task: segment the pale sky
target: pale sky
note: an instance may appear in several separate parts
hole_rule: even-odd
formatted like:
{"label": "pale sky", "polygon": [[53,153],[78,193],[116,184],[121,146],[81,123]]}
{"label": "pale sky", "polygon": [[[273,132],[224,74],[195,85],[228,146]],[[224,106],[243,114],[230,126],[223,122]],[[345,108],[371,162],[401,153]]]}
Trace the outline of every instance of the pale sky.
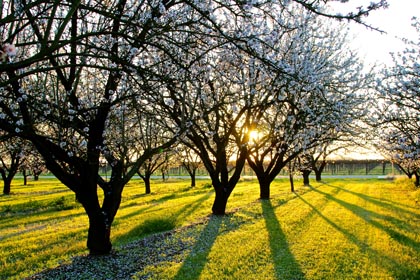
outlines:
{"label": "pale sky", "polygon": [[[389,8],[375,11],[365,18],[365,22],[388,33],[382,34],[376,31],[370,30],[363,26],[353,23],[350,24],[350,30],[354,33],[356,37],[353,41],[353,47],[359,50],[360,56],[364,58],[366,62],[370,64],[376,61],[386,63],[391,63],[391,58],[388,52],[399,52],[405,49],[405,45],[398,38],[407,38],[415,41],[419,41],[419,35],[411,25],[413,16],[420,18],[420,0],[388,0]],[[368,5],[372,0],[351,0],[347,4],[337,3],[333,5],[334,9],[343,13],[350,11],[355,7]]]}
{"label": "pale sky", "polygon": [[[365,22],[373,26],[386,32],[385,34],[370,30],[359,24],[351,23],[349,28],[355,39],[351,41],[352,48],[357,49],[360,55],[364,60],[366,65],[373,64],[384,64],[392,65],[393,63],[389,52],[402,52],[406,46],[399,38],[406,38],[418,42],[420,41],[420,36],[411,25],[413,17],[420,18],[420,0],[387,0],[389,4],[389,8],[375,11],[365,18]],[[354,7],[362,6],[366,7],[371,2],[380,0],[351,0],[345,4],[336,2],[333,6],[334,10],[343,14],[350,11],[355,11]],[[337,157],[365,159],[372,158],[382,158],[379,154],[368,150],[356,149],[352,152],[344,153],[335,156]]]}

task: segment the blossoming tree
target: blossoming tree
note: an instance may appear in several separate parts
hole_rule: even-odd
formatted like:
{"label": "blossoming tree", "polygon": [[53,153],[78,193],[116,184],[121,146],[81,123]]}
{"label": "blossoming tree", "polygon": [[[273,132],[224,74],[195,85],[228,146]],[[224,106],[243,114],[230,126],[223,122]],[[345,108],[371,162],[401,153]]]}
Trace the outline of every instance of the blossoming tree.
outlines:
{"label": "blossoming tree", "polygon": [[[3,1],[1,25],[2,41],[16,44],[17,52],[10,45],[2,44],[2,62],[0,66],[0,85],[1,97],[0,128],[11,134],[30,140],[44,158],[47,168],[63,183],[73,191],[89,217],[89,228],[87,246],[92,254],[108,253],[111,249],[110,234],[111,225],[120,204],[123,187],[137,171],[142,162],[153,153],[158,152],[160,148],[150,149],[133,158],[122,157],[115,139],[125,135],[121,126],[130,125],[128,121],[122,122],[120,117],[133,113],[122,109],[140,107],[139,101],[146,90],[142,85],[144,79],[158,80],[152,69],[159,63],[169,64],[170,58],[178,51],[177,42],[172,43],[164,36],[165,32],[175,32],[176,28],[191,21],[188,12],[173,1],[151,3],[126,1],[118,1],[111,3],[75,1],[71,3],[40,1],[35,5],[21,1]],[[113,169],[110,179],[106,180],[99,175],[100,160],[105,157]],[[133,142],[121,141],[131,153]],[[99,199],[98,190],[104,191],[103,201]],[[169,10],[173,5],[177,6],[172,14]],[[153,59],[159,53],[161,61]],[[133,168],[127,172],[128,166]]]}
{"label": "blossoming tree", "polygon": [[[297,0],[289,1],[194,1],[172,0],[132,1],[128,0],[106,1],[39,1],[35,2],[4,0],[1,7],[0,32],[0,128],[8,133],[31,141],[43,157],[47,167],[60,181],[73,191],[84,208],[89,219],[89,226],[87,246],[92,254],[109,253],[112,247],[110,239],[111,226],[120,204],[123,187],[145,159],[161,149],[150,149],[134,157],[127,157],[136,141],[123,141],[127,153],[120,153],[114,139],[118,130],[125,136],[126,126],[131,122],[121,122],[121,116],[131,116],[131,112],[121,110],[138,106],[145,110],[150,106],[162,107],[165,103],[153,104],[154,100],[170,101],[169,95],[176,91],[186,93],[185,76],[197,94],[203,85],[209,99],[213,100],[215,105],[224,101],[218,97],[222,89],[208,79],[200,80],[206,72],[206,65],[200,64],[204,57],[217,68],[212,58],[207,55],[220,43],[236,47],[223,50],[235,53],[238,48],[251,55],[259,56],[256,42],[264,38],[253,38],[256,33],[251,29],[244,29],[237,24],[239,19],[246,19],[252,28],[271,18],[271,13],[278,13],[292,1],[315,13],[324,14],[321,4],[328,1]],[[229,171],[218,163],[212,167],[215,171],[211,177],[221,181],[216,190],[216,197],[223,202],[214,212],[220,214],[224,213],[225,202],[239,176],[240,171],[234,171],[232,183],[226,184]],[[173,118],[175,127],[169,127],[169,131],[178,137],[185,137],[184,130],[191,126],[186,103],[196,99],[192,95],[190,99],[185,99],[175,108],[176,103],[166,103],[177,117]],[[228,137],[220,137],[212,132],[228,129],[229,119],[222,125],[216,105],[208,115],[197,114],[201,127],[214,118],[218,121],[209,130],[212,139],[219,139],[215,145],[232,146],[231,132]],[[386,5],[385,0],[345,15],[331,15],[340,18],[359,20],[370,11]],[[100,162],[104,157],[113,169],[109,182],[99,175]],[[208,135],[203,140],[193,142],[199,151],[204,151],[203,145],[208,148]],[[242,168],[245,157],[243,146],[238,154],[237,170]],[[231,156],[219,149],[214,156],[225,161]],[[203,152],[204,163],[209,170],[213,158],[208,158]],[[253,11],[258,11],[259,20],[253,22]],[[277,17],[273,23],[282,26],[282,20]],[[234,141],[245,141],[239,137],[234,137]],[[99,199],[99,191],[103,192],[103,200]],[[258,57],[270,63],[268,57]],[[229,100],[231,106],[235,100]]]}
{"label": "blossoming tree", "polygon": [[[345,32],[339,28],[332,28],[321,19],[307,13],[295,14],[295,20],[301,20],[296,29],[285,36],[274,45],[275,53],[273,57],[287,69],[286,73],[265,76],[263,80],[259,80],[258,101],[264,98],[265,92],[269,92],[270,101],[266,101],[255,107],[250,124],[252,130],[257,129],[260,137],[252,139],[249,144],[248,162],[258,178],[260,186],[260,198],[267,200],[270,196],[270,184],[284,167],[300,155],[326,143],[336,140],[346,133],[354,133],[354,121],[361,117],[366,113],[363,105],[365,101],[364,90],[369,83],[370,75],[362,75],[362,66],[356,55],[351,52],[346,44]],[[268,76],[273,82],[267,83]],[[272,73],[279,73],[274,68]],[[263,81],[271,87],[264,86]]]}
{"label": "blossoming tree", "polygon": [[9,195],[11,191],[11,183],[13,179],[18,172],[25,163],[28,158],[30,151],[33,147],[25,141],[17,137],[11,137],[7,135],[3,135],[0,139],[0,174],[3,181],[3,194]]}
{"label": "blossoming tree", "polygon": [[[383,71],[383,76],[378,79],[378,100],[382,101],[377,103],[377,110],[374,119],[375,128],[378,136],[379,142],[377,146],[385,156],[398,165],[410,178],[414,175],[416,178],[415,185],[420,186],[420,86],[420,41],[416,42],[411,42],[406,40],[407,46],[406,50],[401,53],[393,55],[394,65]],[[420,35],[420,21],[414,18],[413,26]]]}
{"label": "blossoming tree", "polygon": [[[295,19],[302,10],[300,5],[277,5],[260,3],[260,5],[243,7],[244,11],[241,17],[234,17],[224,24],[224,28],[235,31],[212,34],[202,39],[208,44],[216,47],[200,56],[192,71],[176,84],[166,85],[167,96],[155,102],[163,105],[161,110],[167,112],[175,123],[186,123],[186,131],[179,140],[199,155],[212,180],[216,195],[212,210],[214,214],[224,214],[228,199],[240,177],[246,159],[256,173],[262,187],[261,197],[269,198],[269,185],[285,164],[305,149],[331,138],[326,132],[330,129],[344,129],[352,120],[352,115],[362,100],[355,92],[363,87],[364,79],[360,74],[361,66],[355,58],[344,50],[343,38],[338,31],[328,30],[321,34],[322,24],[316,24],[313,13],[307,13],[300,22]],[[261,137],[255,138],[249,136],[256,129],[260,130]],[[273,160],[266,166],[266,161],[271,155]]]}

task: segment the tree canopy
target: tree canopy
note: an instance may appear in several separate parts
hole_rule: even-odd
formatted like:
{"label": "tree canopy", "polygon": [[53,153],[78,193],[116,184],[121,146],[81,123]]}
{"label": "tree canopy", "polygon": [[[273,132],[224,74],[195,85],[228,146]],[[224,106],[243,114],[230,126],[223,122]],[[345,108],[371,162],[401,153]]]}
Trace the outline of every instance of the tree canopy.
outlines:
{"label": "tree canopy", "polygon": [[[313,75],[304,71],[316,70],[316,65],[306,68],[297,77],[291,62],[300,55],[286,59],[282,57],[285,50],[276,48],[276,43],[294,34],[304,26],[310,31],[312,22],[294,22],[295,11],[308,11],[308,15],[318,15],[361,22],[370,11],[387,6],[383,0],[344,15],[333,15],[325,12],[324,5],[328,0],[259,1],[131,1],[127,0],[107,1],[16,1],[2,0],[0,34],[0,129],[11,135],[31,141],[42,156],[48,169],[62,182],[73,191],[87,213],[90,223],[87,246],[92,254],[108,253],[111,249],[110,228],[119,206],[124,186],[147,158],[178,141],[190,145],[200,156],[211,176],[215,187],[217,200],[222,192],[222,204],[212,210],[223,215],[227,199],[239,177],[246,156],[248,137],[244,130],[251,117],[250,113],[255,103],[249,101],[257,85],[240,83],[240,73],[252,78],[261,73],[245,69],[257,66],[270,73],[271,83],[278,88],[276,77],[299,82],[305,77],[304,87],[310,86]],[[136,149],[146,134],[140,133],[146,115],[157,113],[153,121],[166,129],[163,140],[158,146]],[[113,170],[108,181],[99,175],[99,166],[105,157]],[[228,163],[234,153],[237,161],[233,172]],[[99,199],[98,188],[104,192],[103,200]],[[267,101],[275,88],[266,91]],[[234,67],[244,70],[235,74]],[[294,36],[296,43],[302,38]]]}
{"label": "tree canopy", "polygon": [[[405,40],[407,46],[403,53],[393,54],[394,65],[384,70],[378,80],[377,85],[379,102],[375,113],[373,122],[378,124],[377,129],[380,133],[378,137],[378,145],[383,154],[399,165],[402,170],[410,177],[415,175],[416,179],[416,186],[419,186],[420,168],[420,63],[420,41],[416,42]],[[412,23],[418,34],[420,34],[420,21],[416,19]]]}

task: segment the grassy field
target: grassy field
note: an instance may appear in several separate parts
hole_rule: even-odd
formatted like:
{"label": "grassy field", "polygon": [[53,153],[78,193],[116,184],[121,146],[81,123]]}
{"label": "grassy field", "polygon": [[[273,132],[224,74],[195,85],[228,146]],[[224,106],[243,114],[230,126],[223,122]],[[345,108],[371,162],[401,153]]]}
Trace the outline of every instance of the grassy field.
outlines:
{"label": "grassy field", "polygon": [[[312,183],[311,187],[298,186],[295,194],[289,192],[288,180],[277,180],[272,187],[272,199],[268,201],[258,201],[258,185],[256,181],[243,181],[238,185],[228,203],[229,216],[221,217],[209,216],[214,194],[207,181],[198,181],[198,187],[190,188],[188,180],[152,181],[152,195],[143,195],[144,187],[141,181],[133,180],[125,189],[122,204],[112,228],[112,238],[116,254],[106,257],[92,258],[86,257],[86,240],[88,221],[81,206],[75,202],[74,195],[56,180],[43,178],[40,182],[30,182],[26,187],[17,179],[12,186],[12,196],[0,196],[0,279],[21,279],[47,269],[52,273],[60,273],[62,279],[304,279],[420,279],[420,208],[418,204],[419,192],[414,191],[406,180],[389,181],[381,180],[330,179],[320,183]],[[166,234],[153,234],[162,231]]]}

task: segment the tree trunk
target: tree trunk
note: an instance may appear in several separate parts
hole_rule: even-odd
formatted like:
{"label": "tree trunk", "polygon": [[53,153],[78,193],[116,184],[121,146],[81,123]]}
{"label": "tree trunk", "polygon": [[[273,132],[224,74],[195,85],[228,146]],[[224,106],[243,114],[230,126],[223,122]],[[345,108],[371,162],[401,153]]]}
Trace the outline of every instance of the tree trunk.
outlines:
{"label": "tree trunk", "polygon": [[87,246],[91,255],[100,255],[109,254],[112,248],[110,238],[111,224],[113,217],[112,212],[110,215],[111,201],[106,199],[113,195],[113,191],[111,186],[100,186],[104,192],[104,199],[101,207],[98,195],[98,184],[97,177],[91,174],[98,174],[99,164],[92,164],[90,165],[86,165],[78,180],[79,187],[75,191],[77,200],[81,203],[89,219],[89,226],[87,240]]}
{"label": "tree trunk", "polygon": [[326,160],[323,160],[317,169],[316,165],[314,165],[312,169],[315,173],[315,178],[317,182],[320,182],[322,180],[321,176],[322,178],[322,173],[325,168],[327,164]]}
{"label": "tree trunk", "polygon": [[145,184],[145,194],[150,194],[151,192],[150,177],[151,176],[147,176],[147,175],[143,177],[143,180]]}
{"label": "tree trunk", "polygon": [[316,181],[319,182],[322,180],[322,171],[316,170],[315,169],[315,173]]}
{"label": "tree trunk", "polygon": [[309,176],[311,172],[311,170],[304,170],[303,172],[302,170],[303,182],[305,186],[309,186],[310,184]]}
{"label": "tree trunk", "polygon": [[98,212],[93,215],[89,215],[89,226],[87,242],[87,246],[90,251],[90,255],[101,255],[110,253],[112,246],[110,239],[111,228],[106,221],[106,216],[102,212]]}
{"label": "tree trunk", "polygon": [[3,194],[5,195],[9,195],[11,190],[11,183],[13,176],[8,175],[4,168],[0,168],[0,172],[3,182]]}
{"label": "tree trunk", "polygon": [[420,174],[416,173],[414,174],[415,176],[415,186],[418,188],[420,185]]}
{"label": "tree trunk", "polygon": [[4,185],[3,190],[3,194],[6,195],[10,195],[11,187],[11,180],[7,179],[3,179]]}
{"label": "tree trunk", "polygon": [[191,181],[191,187],[195,187],[196,185],[196,178],[195,173],[196,175],[196,169],[195,169],[190,173]]}
{"label": "tree trunk", "polygon": [[96,181],[93,186],[89,184],[84,185],[82,191],[76,194],[78,200],[83,206],[88,216],[89,220],[89,227],[87,241],[87,246],[89,250],[91,255],[101,255],[110,253],[112,246],[110,239],[110,231],[112,218],[110,219],[109,213],[101,209],[98,199],[96,187]]}
{"label": "tree trunk", "polygon": [[124,186],[124,182],[110,182],[110,185],[104,191],[105,195],[101,210],[100,212],[95,214],[96,215],[89,216],[90,225],[88,235],[88,247],[92,255],[108,254],[112,250],[112,245],[110,240],[111,228],[114,218],[119,208],[121,202],[122,192]]}
{"label": "tree trunk", "polygon": [[271,181],[270,181],[265,178],[267,177],[263,175],[261,176],[257,176],[259,182],[260,194],[260,199],[265,200],[271,199],[270,198],[270,189]]}
{"label": "tree trunk", "polygon": [[216,188],[215,186],[216,191],[215,192],[215,199],[212,208],[212,213],[215,215],[225,215],[226,211],[227,202],[230,194],[225,188]]}
{"label": "tree trunk", "polygon": [[289,171],[289,178],[291,190],[291,192],[294,192],[295,191],[294,186],[293,173]]}
{"label": "tree trunk", "polygon": [[28,185],[27,184],[27,176],[26,169],[23,169],[22,172],[24,182],[24,186]]}

